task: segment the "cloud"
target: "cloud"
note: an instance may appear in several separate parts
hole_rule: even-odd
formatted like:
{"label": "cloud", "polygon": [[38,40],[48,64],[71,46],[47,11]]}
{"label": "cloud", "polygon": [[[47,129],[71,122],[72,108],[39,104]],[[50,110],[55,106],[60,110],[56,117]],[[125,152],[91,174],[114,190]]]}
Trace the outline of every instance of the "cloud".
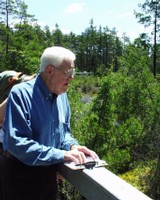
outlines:
{"label": "cloud", "polygon": [[70,4],[69,6],[65,8],[64,12],[67,13],[74,13],[82,11],[85,5],[85,3],[73,3],[75,4]]}
{"label": "cloud", "polygon": [[63,34],[68,34],[72,31],[70,29],[63,27],[62,26],[61,30]]}
{"label": "cloud", "polygon": [[128,12],[121,14],[117,16],[117,18],[122,19],[128,18],[129,17],[133,17],[133,13],[129,12]]}

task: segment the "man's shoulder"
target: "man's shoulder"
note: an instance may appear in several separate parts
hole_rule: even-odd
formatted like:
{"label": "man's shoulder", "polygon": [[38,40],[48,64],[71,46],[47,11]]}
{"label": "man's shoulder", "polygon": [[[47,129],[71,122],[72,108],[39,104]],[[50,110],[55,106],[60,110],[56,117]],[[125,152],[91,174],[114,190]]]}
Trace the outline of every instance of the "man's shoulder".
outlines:
{"label": "man's shoulder", "polygon": [[61,98],[61,99],[66,101],[67,100],[68,102],[68,97],[67,93],[63,93],[57,96],[60,98]]}
{"label": "man's shoulder", "polygon": [[33,79],[31,80],[26,82],[22,82],[13,86],[11,90],[12,93],[25,93],[33,90],[35,84],[35,80]]}

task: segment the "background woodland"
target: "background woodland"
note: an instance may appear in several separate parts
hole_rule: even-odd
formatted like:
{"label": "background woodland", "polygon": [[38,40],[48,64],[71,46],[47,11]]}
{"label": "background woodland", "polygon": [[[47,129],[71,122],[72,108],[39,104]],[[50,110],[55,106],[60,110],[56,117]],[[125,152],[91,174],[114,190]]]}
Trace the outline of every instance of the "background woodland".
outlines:
{"label": "background woodland", "polygon": [[[91,76],[84,73],[81,75],[77,75],[71,83],[68,93],[72,110],[71,127],[73,136],[78,139],[80,143],[89,147],[98,153],[101,159],[106,160],[109,164],[108,168],[121,177],[155,200],[160,199],[160,94],[160,14],[160,2],[155,0],[146,0],[144,4],[139,4],[142,13],[134,12],[138,22],[147,27],[152,26],[154,30],[149,34],[142,33],[132,43],[125,33],[121,39],[117,35],[115,28],[110,30],[108,26],[104,27],[98,27],[94,26],[94,19],[89,20],[89,26],[81,34],[77,35],[72,32],[68,34],[63,34],[57,23],[51,31],[48,26],[43,28],[37,24],[35,16],[29,14],[27,11],[28,6],[21,0],[0,0],[0,71],[9,70],[14,70],[23,72],[29,74],[38,73],[40,56],[45,48],[50,46],[57,45],[69,48],[76,53],[76,72],[92,72]],[[65,199],[83,199],[64,181],[61,186],[61,196]]]}

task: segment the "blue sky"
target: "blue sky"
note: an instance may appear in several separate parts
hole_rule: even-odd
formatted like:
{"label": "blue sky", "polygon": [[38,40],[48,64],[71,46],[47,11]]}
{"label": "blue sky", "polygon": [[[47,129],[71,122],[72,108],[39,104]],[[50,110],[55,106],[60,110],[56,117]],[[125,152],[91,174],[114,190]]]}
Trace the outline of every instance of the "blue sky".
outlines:
{"label": "blue sky", "polygon": [[92,18],[98,31],[99,26],[106,27],[107,25],[110,30],[115,27],[118,35],[120,38],[124,32],[130,39],[132,41],[137,37],[138,37],[140,33],[145,32],[144,26],[138,23],[134,15],[134,10],[139,11],[141,10],[138,6],[139,3],[143,4],[146,0],[97,0],[99,1],[93,0],[35,0],[23,0],[28,6],[28,13],[35,15],[35,18],[38,19],[38,24],[42,27],[48,25],[52,31],[54,30],[56,22],[58,24],[60,29],[65,33],[69,33],[71,31],[76,34],[80,34],[85,31],[85,29],[89,27],[89,23]]}

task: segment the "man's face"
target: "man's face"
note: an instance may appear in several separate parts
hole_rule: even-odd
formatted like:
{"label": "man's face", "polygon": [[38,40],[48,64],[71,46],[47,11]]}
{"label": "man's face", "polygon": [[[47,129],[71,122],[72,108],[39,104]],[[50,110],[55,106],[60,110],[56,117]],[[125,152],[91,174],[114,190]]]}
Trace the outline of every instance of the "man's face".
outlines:
{"label": "man's face", "polygon": [[73,78],[73,74],[75,69],[74,68],[74,63],[72,63],[69,61],[64,61],[60,67],[58,68],[57,68],[54,66],[50,66],[51,73],[50,74],[49,78],[48,87],[51,92],[56,94],[60,94],[66,92],[69,85],[70,80],[74,79]]}

